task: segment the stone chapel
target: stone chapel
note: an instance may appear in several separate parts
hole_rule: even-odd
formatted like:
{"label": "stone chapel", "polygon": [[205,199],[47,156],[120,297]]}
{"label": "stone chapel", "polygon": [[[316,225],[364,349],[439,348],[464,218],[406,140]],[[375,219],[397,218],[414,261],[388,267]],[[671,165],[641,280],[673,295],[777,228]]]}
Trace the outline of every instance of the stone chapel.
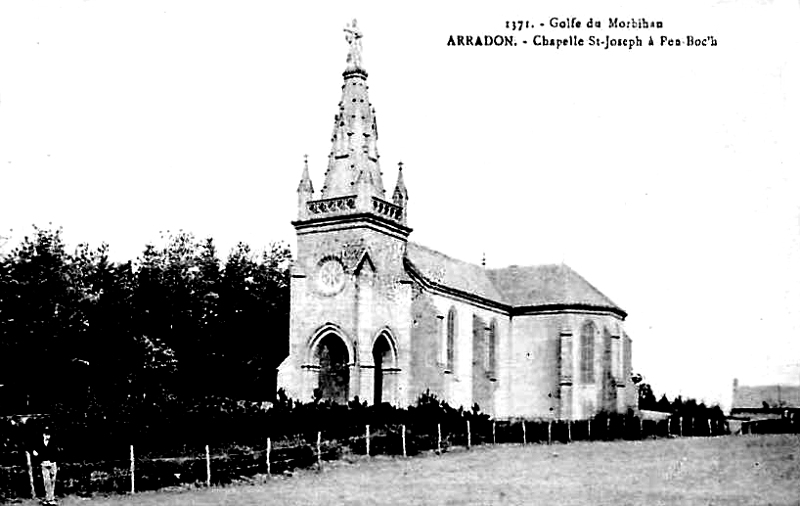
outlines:
{"label": "stone chapel", "polygon": [[403,180],[402,163],[390,200],[385,195],[377,147],[378,134],[375,111],[368,98],[367,73],[361,61],[361,33],[354,22],[345,29],[350,46],[324,183],[316,194],[306,161],[298,187],[297,246],[291,277],[290,353],[278,369],[278,384],[290,397],[307,402],[317,397],[343,403],[356,398],[371,403],[413,404],[427,389],[453,406],[474,407],[498,417],[584,419],[600,411],[624,411],[636,405],[635,388],[631,381],[631,341],[622,328],[627,313],[566,265],[512,266],[497,270],[464,262],[410,241],[407,217],[409,195]]}

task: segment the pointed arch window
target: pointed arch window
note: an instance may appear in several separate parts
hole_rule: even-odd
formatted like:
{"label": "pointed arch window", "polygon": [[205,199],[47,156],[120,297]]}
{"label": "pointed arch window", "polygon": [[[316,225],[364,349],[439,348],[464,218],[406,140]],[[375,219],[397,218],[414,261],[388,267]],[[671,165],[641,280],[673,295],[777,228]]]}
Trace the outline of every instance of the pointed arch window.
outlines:
{"label": "pointed arch window", "polygon": [[457,315],[455,307],[451,307],[447,316],[446,339],[446,369],[450,371],[454,371],[455,353],[455,340],[457,332]]}
{"label": "pointed arch window", "polygon": [[487,367],[486,365],[487,372],[490,378],[496,378],[497,374],[497,319],[492,319],[488,328],[487,343]]}
{"label": "pointed arch window", "polygon": [[580,341],[580,379],[582,383],[594,383],[595,379],[594,368],[594,357],[595,325],[590,321],[586,321],[582,327]]}
{"label": "pointed arch window", "polygon": [[613,372],[612,365],[612,360],[613,356],[612,351],[612,339],[610,331],[604,327],[603,332],[603,351],[602,349],[603,357],[603,375],[609,374],[609,375]]}

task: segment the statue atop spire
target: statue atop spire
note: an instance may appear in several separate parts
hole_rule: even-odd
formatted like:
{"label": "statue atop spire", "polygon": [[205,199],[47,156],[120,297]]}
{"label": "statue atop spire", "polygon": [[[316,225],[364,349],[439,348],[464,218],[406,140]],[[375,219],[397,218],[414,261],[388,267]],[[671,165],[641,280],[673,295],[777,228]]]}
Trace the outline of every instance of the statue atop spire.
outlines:
{"label": "statue atop spire", "polygon": [[362,50],[361,41],[363,34],[357,26],[357,20],[353,19],[352,24],[345,27],[346,39],[349,45],[349,50],[347,58],[348,68],[355,68],[362,69],[362,58],[361,54]]}

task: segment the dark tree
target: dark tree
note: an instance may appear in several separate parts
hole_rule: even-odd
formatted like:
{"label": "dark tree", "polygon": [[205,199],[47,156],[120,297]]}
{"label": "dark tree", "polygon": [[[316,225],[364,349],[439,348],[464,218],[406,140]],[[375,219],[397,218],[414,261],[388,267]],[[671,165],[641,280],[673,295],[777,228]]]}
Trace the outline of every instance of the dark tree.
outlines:
{"label": "dark tree", "polygon": [[274,397],[276,367],[288,353],[289,281],[290,252],[285,245],[274,245],[261,255],[253,254],[245,244],[237,245],[223,265],[211,238],[199,243],[192,235],[183,232],[165,237],[165,247],[147,246],[135,262],[111,263],[106,244],[94,249],[80,244],[73,253],[66,252],[61,230],[34,228],[34,234],[0,257],[0,398],[3,408],[12,412],[66,410],[84,413],[135,413],[143,407],[174,403],[176,396],[186,398],[215,395],[262,400]]}
{"label": "dark tree", "polygon": [[665,412],[667,413],[671,411],[671,404],[669,400],[665,394],[664,394],[657,403],[656,408],[658,411]]}

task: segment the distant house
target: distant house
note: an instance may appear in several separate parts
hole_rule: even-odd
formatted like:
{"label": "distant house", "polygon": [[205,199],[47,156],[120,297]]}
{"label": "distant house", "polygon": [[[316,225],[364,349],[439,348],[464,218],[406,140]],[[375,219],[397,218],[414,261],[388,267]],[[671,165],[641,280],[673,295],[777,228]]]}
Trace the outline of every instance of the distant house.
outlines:
{"label": "distant house", "polygon": [[729,420],[733,432],[743,431],[752,432],[753,430],[741,425],[750,423],[753,428],[756,424],[763,427],[759,432],[780,431],[774,429],[775,425],[790,422],[795,425],[800,415],[800,386],[794,385],[780,385],[740,386],[737,379],[733,380],[733,397]]}
{"label": "distant house", "polygon": [[782,411],[788,408],[800,409],[800,386],[792,385],[739,386],[737,379],[733,380],[733,397],[731,413],[757,412]]}

